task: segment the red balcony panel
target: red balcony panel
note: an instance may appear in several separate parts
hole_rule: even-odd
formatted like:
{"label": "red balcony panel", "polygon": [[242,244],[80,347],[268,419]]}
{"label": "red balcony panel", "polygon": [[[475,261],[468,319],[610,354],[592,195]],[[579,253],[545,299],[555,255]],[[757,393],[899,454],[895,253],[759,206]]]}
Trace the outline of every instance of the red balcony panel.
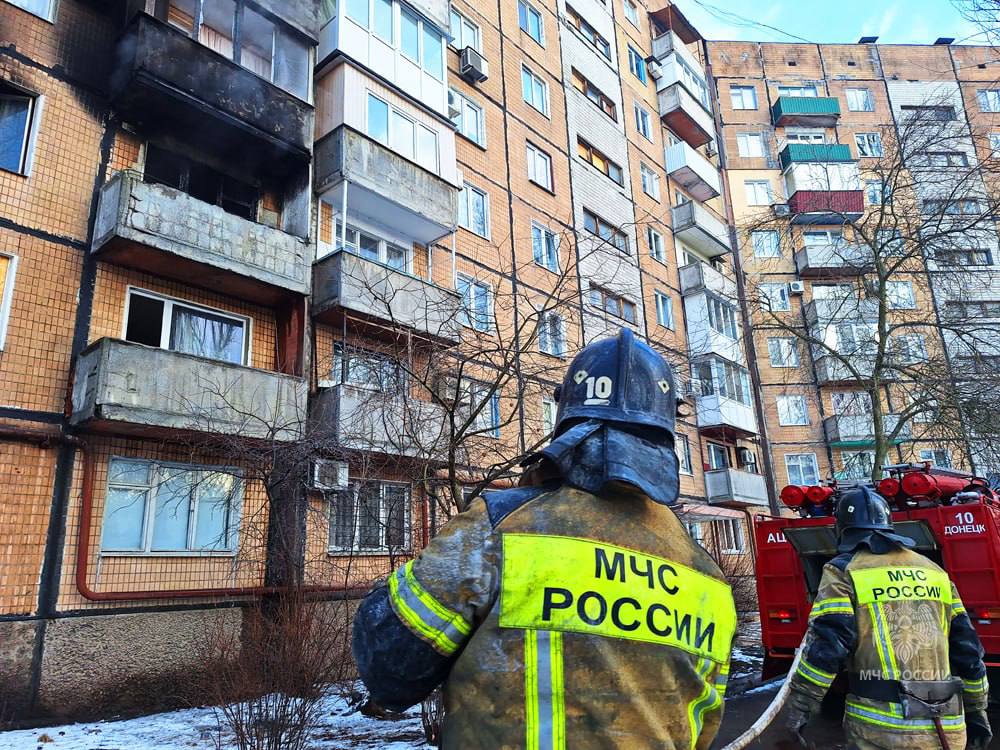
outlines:
{"label": "red balcony panel", "polygon": [[835,213],[845,215],[845,217],[862,214],[864,210],[864,191],[803,191],[799,190],[788,199],[793,214],[806,213]]}

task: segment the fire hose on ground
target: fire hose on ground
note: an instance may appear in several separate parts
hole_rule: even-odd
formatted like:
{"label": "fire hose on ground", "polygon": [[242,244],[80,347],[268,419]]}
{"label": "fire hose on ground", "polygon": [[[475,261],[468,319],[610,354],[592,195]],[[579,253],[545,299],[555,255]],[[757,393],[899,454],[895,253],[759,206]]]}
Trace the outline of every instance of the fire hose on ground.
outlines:
{"label": "fire hose on ground", "polygon": [[[768,728],[778,715],[787,701],[790,691],[791,679],[786,679],[770,704],[753,725],[737,738],[722,748],[722,750],[744,750]],[[796,651],[795,657],[789,671],[789,678],[795,673],[798,668],[804,648],[804,643]]]}

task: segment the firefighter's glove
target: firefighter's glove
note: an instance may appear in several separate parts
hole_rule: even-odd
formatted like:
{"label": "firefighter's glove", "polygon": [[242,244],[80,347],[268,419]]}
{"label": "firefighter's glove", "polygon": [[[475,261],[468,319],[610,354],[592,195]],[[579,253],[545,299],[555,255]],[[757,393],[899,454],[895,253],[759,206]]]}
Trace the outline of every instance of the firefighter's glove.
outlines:
{"label": "firefighter's glove", "polygon": [[793,690],[789,699],[786,717],[786,728],[803,747],[810,747],[804,735],[804,731],[810,720],[819,711],[819,704],[815,699]]}
{"label": "firefighter's glove", "polygon": [[966,714],[967,750],[986,750],[990,743],[993,736],[985,709]]}

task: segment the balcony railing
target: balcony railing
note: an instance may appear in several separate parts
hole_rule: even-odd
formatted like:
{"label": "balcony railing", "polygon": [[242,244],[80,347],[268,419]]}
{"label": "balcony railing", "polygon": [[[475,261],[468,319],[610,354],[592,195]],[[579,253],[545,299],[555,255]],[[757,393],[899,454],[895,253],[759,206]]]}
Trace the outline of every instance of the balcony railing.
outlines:
{"label": "balcony railing", "polygon": [[683,294],[691,294],[706,290],[734,301],[737,297],[737,286],[735,281],[706,263],[692,263],[679,268],[680,286]]}
{"label": "balcony railing", "polygon": [[706,493],[710,503],[717,504],[730,504],[744,506],[767,506],[769,501],[766,482],[764,476],[734,469],[724,469],[705,472]]}
{"label": "balcony railing", "polygon": [[712,116],[703,103],[698,100],[679,79],[675,66],[664,67],[663,74],[659,82],[658,91],[659,113],[665,124],[693,148],[701,147],[715,138],[715,124]]}
{"label": "balcony railing", "polygon": [[671,209],[674,236],[710,258],[730,253],[729,225],[716,217],[706,208],[693,201],[689,201]]}
{"label": "balcony railing", "polygon": [[831,127],[837,124],[840,117],[840,110],[839,101],[832,97],[802,97],[780,96],[771,108],[773,124],[779,126],[798,125]]}
{"label": "balcony railing", "polygon": [[383,337],[393,337],[407,332],[444,344],[457,343],[460,337],[461,324],[460,320],[461,300],[458,294],[417,277],[371,261],[346,251],[336,251],[315,264],[313,283],[313,316],[322,322],[339,324],[347,317],[353,326],[363,327],[368,334]]}
{"label": "balcony railing", "polygon": [[[837,415],[829,417],[824,420],[824,429],[828,442],[834,447],[865,447],[874,445],[874,423],[872,415],[868,414],[859,415]],[[891,433],[899,424],[900,415],[892,414],[883,416],[883,429],[886,434]],[[900,430],[894,442],[899,443],[912,438],[912,429],[910,423],[905,423]]]}
{"label": "balcony railing", "polygon": [[782,168],[786,169],[794,163],[843,163],[855,161],[848,145],[840,144],[820,144],[788,143],[779,155]]}
{"label": "balcony railing", "polygon": [[290,234],[248,220],[196,199],[179,190],[164,185],[145,183],[129,172],[118,172],[101,189],[92,250],[101,259],[258,303],[273,304],[288,293],[306,295],[310,292],[311,248],[306,242]]}
{"label": "balcony railing", "polygon": [[752,407],[735,400],[716,395],[698,396],[696,408],[698,429],[708,435],[716,435],[726,437],[743,437],[757,434],[756,419]]}
{"label": "balcony railing", "polygon": [[838,242],[818,245],[807,245],[795,253],[796,265],[800,276],[808,278],[830,276],[840,276],[855,275],[871,271],[874,264],[874,257],[870,247],[859,243]]}
{"label": "balcony railing", "polygon": [[705,157],[685,142],[682,141],[665,149],[665,162],[667,171],[671,177],[689,192],[696,200],[707,201],[721,194],[721,179],[718,169]]}
{"label": "balcony railing", "polygon": [[446,440],[444,433],[445,412],[439,405],[394,394],[380,392],[352,385],[343,384],[321,389],[314,400],[310,418],[315,434],[331,438],[343,448],[387,455],[432,458],[439,455]]}
{"label": "balcony railing", "polygon": [[244,166],[252,164],[273,174],[285,174],[299,169],[310,160],[313,136],[313,110],[312,106],[187,35],[178,29],[145,13],[138,13],[128,26],[119,41],[110,89],[116,111],[130,122],[172,132],[189,144],[196,144],[224,159],[224,154],[237,154]]}
{"label": "balcony railing", "polygon": [[792,223],[799,224],[828,225],[841,225],[859,220],[864,215],[864,193],[860,190],[831,191],[825,190],[808,190],[798,189],[788,200]]}
{"label": "balcony railing", "polygon": [[71,423],[101,432],[162,437],[188,432],[215,433],[254,439],[295,440],[301,438],[305,426],[308,386],[305,379],[103,337],[91,345],[79,357],[73,386]]}
{"label": "balcony railing", "polygon": [[456,186],[400,156],[384,146],[345,126],[341,126],[318,141],[315,153],[316,191],[338,209],[343,203],[345,190],[348,215],[355,215],[382,226],[390,227],[399,234],[425,246],[453,231],[457,223],[459,190]]}

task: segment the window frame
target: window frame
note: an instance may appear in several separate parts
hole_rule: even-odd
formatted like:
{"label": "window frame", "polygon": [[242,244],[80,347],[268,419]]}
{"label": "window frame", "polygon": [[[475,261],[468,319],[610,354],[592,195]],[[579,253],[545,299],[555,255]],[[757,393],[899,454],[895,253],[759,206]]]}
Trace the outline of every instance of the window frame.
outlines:
{"label": "window frame", "polygon": [[[102,512],[99,549],[101,555],[110,557],[169,558],[234,557],[239,551],[239,534],[246,491],[246,481],[239,468],[222,465],[200,464],[189,464],[173,461],[163,461],[114,453],[108,459],[104,501]],[[161,470],[165,468],[181,471],[188,475],[198,475],[194,485],[188,484],[189,501],[187,539],[185,548],[174,550],[152,550],[157,508],[157,494],[163,482]],[[198,509],[202,496],[197,490],[205,474],[218,474],[232,476],[234,483],[234,492],[239,497],[229,508],[225,530],[226,536],[226,545],[225,549],[197,548],[192,545],[197,531]],[[144,487],[143,513],[140,533],[142,544],[141,548],[105,548],[105,524],[107,519],[108,501],[112,486],[137,490]],[[149,478],[145,484],[113,483],[111,473],[112,464],[117,461],[132,464],[146,464]]]}
{"label": "window frame", "polygon": [[[440,174],[440,141],[437,131],[429,127],[402,110],[394,106],[386,99],[370,90],[366,90],[365,122],[365,136],[376,142],[380,143],[395,154],[434,174]],[[382,141],[372,134],[369,118],[370,109],[369,105],[372,99],[387,106],[386,141]],[[393,136],[395,125],[395,117],[409,122],[412,126],[412,142],[413,152],[412,156],[397,150]],[[433,166],[420,160],[420,139],[419,134],[421,129],[432,135],[434,139],[434,162]]]}
{"label": "window frame", "polygon": [[814,84],[807,84],[805,85],[778,85],[777,92],[779,97],[806,98],[817,98],[819,95],[818,87]]}
{"label": "window frame", "polygon": [[[594,309],[600,309],[603,317],[612,316],[631,325],[638,325],[639,321],[638,305],[625,295],[613,292],[590,281],[585,304]],[[628,309],[632,310],[633,318],[631,319],[625,314]],[[609,303],[613,303],[616,309],[615,311],[608,309]],[[595,299],[599,295],[601,304],[595,304]]]}
{"label": "window frame", "polygon": [[[770,180],[752,179],[744,180],[744,188],[748,206],[769,206],[774,204],[776,199],[776,194]],[[758,202],[758,189],[762,186],[766,187],[767,197],[765,202]]]}
{"label": "window frame", "polygon": [[566,13],[566,17],[570,25],[576,29],[584,38],[590,44],[608,61],[612,60],[610,43],[588,22],[584,19],[582,15],[567,3],[565,6]]}
{"label": "window frame", "polygon": [[658,262],[666,265],[666,259],[665,238],[664,234],[655,229],[651,226],[647,226],[647,244],[649,248],[651,257]]}
{"label": "window frame", "polygon": [[[500,412],[500,393],[497,388],[489,397],[489,407],[480,409],[478,414],[470,424],[470,428],[476,433],[475,437],[487,437],[493,439],[499,439],[502,420]],[[477,393],[490,388],[490,384],[470,378],[463,378],[459,388],[459,406],[468,405],[469,411],[472,412],[473,400]],[[484,417],[488,412],[488,422]]]}
{"label": "window frame", "polygon": [[[848,87],[843,90],[848,111],[857,112],[875,112],[874,99],[870,88],[866,87]],[[858,107],[852,106],[852,93],[856,100],[859,95],[864,99],[860,103],[862,106]]]}
{"label": "window frame", "polygon": [[[561,268],[560,257],[560,245],[559,236],[547,226],[536,220],[532,220],[531,227],[533,259],[535,264],[553,273],[559,273]],[[536,243],[536,231],[544,246],[539,254]],[[547,240],[551,236],[551,253]]]}
{"label": "window frame", "polygon": [[[884,158],[884,146],[879,132],[857,132],[855,135],[855,142],[858,158]],[[871,153],[863,153],[869,151]]]}
{"label": "window frame", "polygon": [[640,161],[640,183],[643,193],[655,201],[660,202],[660,176],[656,171],[644,163]]}
{"label": "window frame", "polygon": [[[456,275],[455,288],[459,293],[461,298],[461,308],[459,316],[460,323],[465,327],[481,332],[491,332],[495,326],[494,290],[492,284],[459,271]],[[486,310],[481,316],[477,310],[475,289],[485,294],[486,302]],[[463,282],[465,286],[465,294],[462,290]],[[485,321],[482,325],[479,321]]]}
{"label": "window frame", "polygon": [[651,143],[654,143],[652,123],[652,117],[649,111],[638,102],[634,102],[634,117],[636,128],[638,133]]}
{"label": "window frame", "polygon": [[725,519],[717,519],[712,521],[719,548],[722,554],[733,555],[741,555],[746,553],[746,543],[742,519],[729,518]]}
{"label": "window frame", "polygon": [[[490,193],[467,182],[463,182],[463,187],[459,194],[459,200],[465,202],[466,216],[470,225],[463,224],[459,221],[459,226],[475,235],[483,238],[489,240],[491,236],[491,226]],[[484,213],[485,233],[481,233],[471,225],[472,212],[471,195],[474,193],[483,197],[484,209]],[[459,210],[459,219],[461,218],[462,213],[460,205]]]}
{"label": "window frame", "polygon": [[56,0],[46,0],[47,6],[47,12],[44,14],[39,13],[32,9],[27,7],[18,0],[8,0],[10,4],[22,11],[50,23],[55,23],[55,19],[57,3]]}
{"label": "window frame", "polygon": [[[549,310],[540,313],[538,323],[538,348],[540,353],[559,358],[566,358],[567,352],[566,319],[556,311]],[[554,323],[557,329],[557,337],[553,340],[551,327]]]}
{"label": "window frame", "polygon": [[[625,185],[625,173],[621,166],[612,160],[605,154],[578,135],[577,140],[578,145],[577,152],[577,157],[589,165],[621,187]],[[605,168],[600,166],[599,162],[604,162]],[[617,179],[612,172],[618,175]]]}
{"label": "window frame", "polygon": [[[319,237],[317,241],[317,260],[336,252],[347,252],[368,262],[379,264],[398,272],[413,275],[413,250],[412,243],[408,245],[401,239],[390,238],[381,233],[385,231],[379,226],[380,232],[369,230],[368,225],[353,221],[347,221],[345,233],[349,238],[352,232],[357,239],[354,244],[342,242],[342,218],[337,211],[336,207],[321,198],[320,203],[326,203],[331,213],[331,241],[327,242]],[[377,243],[378,247],[378,260],[372,259],[361,253],[360,244],[362,236]],[[394,266],[389,261],[389,247],[402,251],[406,257],[403,267]]]}
{"label": "window frame", "polygon": [[[688,435],[681,433],[676,433],[675,452],[678,457],[679,469],[679,473],[684,475],[693,476],[694,472],[694,467],[690,441]],[[677,449],[684,447],[682,452]]]}
{"label": "window frame", "polygon": [[19,256],[5,252],[0,252],[0,258],[7,259],[7,266],[4,277],[4,282],[0,287],[0,352],[4,351],[11,313],[13,305],[14,288]]}
{"label": "window frame", "polygon": [[[522,62],[521,67],[521,91],[523,101],[531,107],[546,117],[550,117],[550,99],[548,82],[543,78],[531,70],[527,65]],[[542,93],[543,103],[543,108],[538,107],[534,101],[535,84],[540,84]],[[531,81],[532,101],[524,97],[525,85],[525,76]]]}
{"label": "window frame", "polygon": [[[778,422],[779,426],[808,426],[811,424],[808,409],[808,403],[805,396],[800,394],[781,394],[776,396],[776,410],[778,417]],[[793,411],[788,404],[793,400],[801,406],[801,410],[797,410]],[[801,421],[786,420],[782,417],[800,416],[801,414]]]}
{"label": "window frame", "polygon": [[[460,51],[466,47],[471,47],[482,54],[482,31],[480,25],[471,20],[467,15],[458,10],[453,5],[450,7],[449,24],[449,31],[452,37],[448,44],[453,48]],[[465,38],[465,24],[472,28],[472,32],[474,37],[473,44],[469,44]],[[462,32],[460,36],[455,34],[454,22],[456,17],[459,21],[460,27]],[[460,37],[461,43],[455,43]]]}
{"label": "window frame", "polygon": [[[27,102],[27,111],[16,169],[9,169],[0,165],[0,172],[7,172],[24,177],[31,177],[43,100],[41,95],[23,88],[5,80],[0,80],[0,99],[23,100]],[[32,13],[26,9],[25,12]]]}
{"label": "window frame", "polygon": [[648,85],[649,79],[649,75],[646,66],[645,58],[642,55],[631,43],[626,43],[629,68],[634,77],[641,82],[644,86]]}
{"label": "window frame", "polygon": [[[621,254],[630,256],[631,252],[628,235],[610,222],[604,219],[588,208],[582,208],[584,219],[584,228],[588,233],[614,248]],[[610,239],[601,234],[602,229],[607,229],[610,235]],[[587,224],[592,222],[597,232],[594,232]],[[620,239],[622,244],[621,247],[615,243],[614,239]]]}
{"label": "window frame", "polygon": [[546,436],[550,435],[554,432],[557,419],[558,403],[553,399],[549,397],[543,397],[541,404],[541,418],[543,431]]}
{"label": "window frame", "polygon": [[[761,295],[761,301],[766,304],[766,309],[770,312],[789,312],[791,309],[791,297],[787,282],[762,282],[757,285]],[[772,290],[778,288],[782,289],[778,296],[783,305],[775,307],[774,303],[774,297],[770,291],[765,291],[765,289]]]}
{"label": "window frame", "polygon": [[574,88],[583,95],[613,121],[617,123],[617,106],[613,100],[605,94],[594,84],[576,68],[571,68],[571,83]]}
{"label": "window frame", "polygon": [[[786,470],[786,474],[789,484],[803,486],[809,486],[818,484],[820,480],[820,472],[817,457],[815,452],[808,453],[786,453],[784,457]],[[808,468],[812,470],[815,479],[807,482],[803,471],[805,467],[799,461],[808,458],[811,465]],[[793,465],[792,459],[795,459],[795,469],[799,474],[799,481],[794,480],[792,475]]]}
{"label": "window frame", "polygon": [[[455,125],[457,134],[470,141],[482,148],[486,149],[486,124],[485,120],[486,112],[485,108],[480,105],[455,88],[451,88],[449,92],[460,101],[460,111],[458,117],[461,123],[461,125],[452,118],[451,122]],[[479,112],[478,121],[478,132],[476,138],[471,137],[465,130],[466,117],[465,110],[467,108],[473,109]]]}
{"label": "window frame", "polygon": [[658,289],[654,291],[654,301],[656,313],[657,324],[671,331],[675,330],[675,322],[673,306],[673,301],[669,294]]}
{"label": "window frame", "polygon": [[[756,87],[751,85],[744,85],[730,84],[730,104],[732,109],[736,111],[751,111],[758,110],[759,106],[759,99],[756,91]],[[752,106],[744,106],[745,102],[745,98],[748,93],[752,101]],[[739,106],[736,102],[739,101]]]}
{"label": "window frame", "polygon": [[[769,365],[773,368],[778,369],[794,369],[801,366],[801,358],[796,337],[782,336],[776,337],[767,337],[767,344]],[[781,354],[780,361],[776,361],[775,354]],[[788,356],[783,356],[787,353]]]}
{"label": "window frame", "polygon": [[[751,131],[736,133],[738,155],[742,158],[766,158],[767,154],[767,150],[765,144],[764,134],[758,131]],[[753,149],[749,147],[751,142],[755,142],[759,144],[759,154],[752,153]],[[747,148],[743,149],[745,143]]]}
{"label": "window frame", "polygon": [[[405,552],[411,549],[413,541],[412,524],[413,489],[409,483],[381,480],[360,480],[349,481],[348,489],[334,492],[329,505],[329,530],[327,544],[327,552],[331,555],[342,555],[383,556],[397,552]],[[359,537],[361,526],[359,522],[360,494],[363,485],[377,485],[379,496],[379,547],[359,547]],[[404,515],[403,526],[404,538],[403,545],[397,546],[387,544],[389,512],[386,502],[386,490],[390,487],[404,489]],[[352,504],[352,519],[353,531],[351,545],[347,547],[336,545],[334,541],[337,506],[344,498],[349,498]]]}
{"label": "window frame", "polygon": [[[943,468],[953,468],[951,452],[946,448],[931,448],[929,449],[919,449],[918,456],[920,462],[930,461],[933,466],[937,466]],[[935,454],[942,454],[946,459],[944,463],[940,463],[935,459]],[[931,454],[929,458],[925,458],[925,454]]]}
{"label": "window frame", "polygon": [[[755,230],[751,232],[751,241],[755,259],[773,259],[782,257],[780,233],[776,230]],[[767,243],[769,253],[760,252],[761,248],[766,247],[763,241],[758,242],[757,238],[766,236],[775,240]],[[769,251],[773,249],[773,254]]]}
{"label": "window frame", "polygon": [[[519,29],[525,33],[544,49],[545,46],[545,40],[544,17],[541,11],[536,8],[525,0],[518,0],[517,4],[518,8],[518,23]],[[536,38],[530,31],[530,25],[528,18],[528,13],[533,13],[538,19],[539,38]],[[524,11],[525,24],[521,26],[522,13],[522,7]]]}
{"label": "window frame", "polygon": [[[887,308],[890,310],[915,310],[917,307],[914,289],[912,281],[908,280],[888,280],[886,283],[886,296]],[[891,290],[907,289],[902,297]],[[895,303],[900,300],[904,301],[903,306]]]}
{"label": "window frame", "polygon": [[637,4],[632,0],[623,0],[624,14],[627,20],[636,28],[640,28],[639,11]]}
{"label": "window frame", "polygon": [[127,335],[132,296],[141,296],[163,302],[163,318],[161,322],[160,343],[156,348],[180,354],[186,354],[170,348],[170,339],[174,310],[178,307],[201,311],[217,317],[239,322],[243,327],[242,362],[238,363],[192,354],[187,354],[207,361],[220,362],[246,367],[252,367],[253,357],[252,347],[253,341],[253,318],[178,298],[165,295],[129,284],[126,288],[126,297],[121,332],[121,339],[128,342]]}
{"label": "window frame", "polygon": [[[550,155],[530,141],[526,141],[527,177],[529,181],[537,186],[542,188],[549,192],[554,192],[554,186],[553,163]],[[544,173],[545,181],[541,181],[538,179],[538,168],[540,162],[545,165]]]}

